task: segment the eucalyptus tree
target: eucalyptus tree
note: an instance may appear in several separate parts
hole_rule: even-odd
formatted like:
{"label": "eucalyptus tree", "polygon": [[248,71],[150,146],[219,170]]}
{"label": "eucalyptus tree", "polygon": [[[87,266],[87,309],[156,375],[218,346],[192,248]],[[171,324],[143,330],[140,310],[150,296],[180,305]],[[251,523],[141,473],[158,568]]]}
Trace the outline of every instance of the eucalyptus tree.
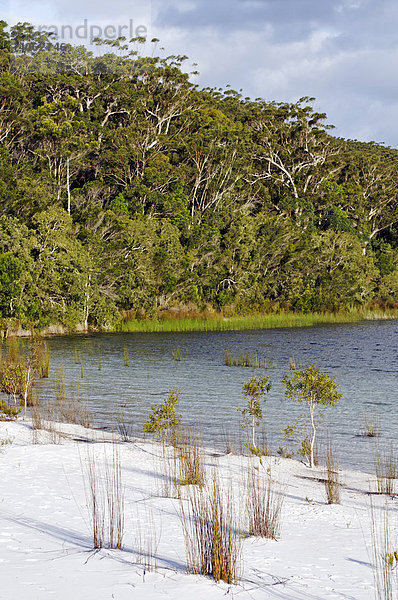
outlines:
{"label": "eucalyptus tree", "polygon": [[392,227],[397,226],[398,220],[398,190],[397,186],[398,170],[398,153],[395,149],[386,148],[374,143],[365,144],[356,142],[357,143],[347,143],[341,177],[344,182],[355,189],[355,196],[351,196],[351,201],[344,206],[362,242],[364,253],[372,241]]}
{"label": "eucalyptus tree", "polygon": [[255,170],[253,174],[253,181],[263,181],[269,186],[271,205],[278,213],[287,215],[300,220],[310,205],[312,196],[317,193],[317,188],[329,176],[324,167],[330,156],[336,149],[327,133],[330,126],[325,124],[326,114],[314,112],[311,104],[314,98],[304,97],[294,104],[258,102],[256,111],[251,120],[255,145]]}

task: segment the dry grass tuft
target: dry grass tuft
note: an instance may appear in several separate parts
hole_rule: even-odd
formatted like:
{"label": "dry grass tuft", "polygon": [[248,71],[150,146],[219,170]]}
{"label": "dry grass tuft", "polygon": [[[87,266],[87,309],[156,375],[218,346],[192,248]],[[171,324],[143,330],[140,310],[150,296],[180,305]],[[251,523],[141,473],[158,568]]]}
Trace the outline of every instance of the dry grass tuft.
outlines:
{"label": "dry grass tuft", "polygon": [[155,525],[154,520],[153,513],[150,507],[144,506],[137,509],[136,538],[136,554],[137,558],[136,562],[143,567],[144,573],[147,572],[156,571],[158,566],[157,559],[158,546],[160,541],[160,535]]}
{"label": "dry grass tuft", "polygon": [[122,412],[117,422],[117,431],[120,437],[121,441],[126,442],[130,442],[133,436],[133,424],[127,421],[125,417],[124,412]]}
{"label": "dry grass tuft", "polygon": [[200,488],[204,486],[206,478],[204,460],[204,452],[196,434],[192,430],[176,432],[174,443],[175,451],[179,461],[179,469],[180,473],[179,477],[181,485],[198,485]]}
{"label": "dry grass tuft", "polygon": [[335,455],[332,445],[329,441],[327,445],[326,462],[326,471],[325,488],[327,500],[328,504],[340,504],[340,493],[341,487],[339,479],[339,469],[337,457]]}
{"label": "dry grass tuft", "polygon": [[398,477],[398,461],[391,444],[389,447],[383,451],[377,450],[375,460],[375,467],[377,486],[377,493],[393,496],[396,492],[396,481]]}
{"label": "dry grass tuft", "polygon": [[212,482],[202,489],[192,488],[188,502],[189,507],[186,513],[181,502],[181,515],[186,545],[187,565],[187,571],[191,573],[200,574],[213,577],[217,581],[221,580],[232,585],[239,580],[241,548],[241,537],[239,533],[239,525],[235,510],[235,505],[231,489],[223,494],[217,477],[214,473]]}
{"label": "dry grass tuft", "polygon": [[65,379],[63,369],[59,369],[56,374],[56,395],[54,404],[52,408],[55,415],[55,420],[61,422],[80,425],[86,428],[90,428],[92,423],[91,415],[85,403],[80,397],[79,390],[79,386],[71,386],[70,389],[66,390]]}
{"label": "dry grass tuft", "polygon": [[273,480],[270,473],[264,473],[256,468],[250,468],[246,479],[247,499],[246,506],[248,521],[248,529],[251,536],[263,537],[273,539],[277,539],[280,534],[281,517],[284,498],[284,491],[279,483]]}
{"label": "dry grass tuft", "polygon": [[228,454],[234,454],[235,450],[235,446],[233,438],[227,431],[223,428],[221,436],[223,441],[223,444],[225,448],[225,453]]}
{"label": "dry grass tuft", "polygon": [[93,548],[99,548],[122,549],[123,545],[124,525],[124,491],[122,481],[121,465],[119,451],[117,444],[113,442],[112,449],[112,461],[107,463],[105,455],[103,463],[99,463],[93,454],[88,449],[86,460],[82,465],[87,502],[89,513],[93,544]]}
{"label": "dry grass tuft", "polygon": [[175,448],[172,446],[167,445],[164,440],[162,443],[162,453],[159,459],[159,469],[161,476],[161,486],[160,493],[163,497],[174,498],[180,498],[180,466],[178,457]]}
{"label": "dry grass tuft", "polygon": [[374,414],[370,415],[368,412],[363,415],[363,426],[361,432],[361,436],[371,438],[380,437],[381,430],[380,421],[380,417]]}
{"label": "dry grass tuft", "polygon": [[395,600],[398,596],[398,557],[397,546],[393,544],[390,521],[390,507],[387,499],[380,519],[376,518],[376,513],[371,498],[370,503],[370,512],[372,543],[373,570],[375,586],[375,596],[376,600]]}

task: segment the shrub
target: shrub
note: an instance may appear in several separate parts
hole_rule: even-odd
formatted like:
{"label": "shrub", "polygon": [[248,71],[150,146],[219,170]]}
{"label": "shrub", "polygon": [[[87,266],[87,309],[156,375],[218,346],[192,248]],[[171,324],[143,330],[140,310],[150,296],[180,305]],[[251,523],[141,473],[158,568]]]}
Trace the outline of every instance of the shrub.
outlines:
{"label": "shrub", "polygon": [[147,422],[143,426],[145,432],[149,433],[153,433],[160,439],[165,439],[170,431],[175,431],[176,429],[181,423],[182,415],[176,413],[176,408],[179,398],[179,394],[177,390],[170,389],[167,397],[161,405],[152,405],[152,411]]}
{"label": "shrub", "polygon": [[13,420],[17,418],[19,413],[20,413],[21,409],[19,406],[13,406],[9,405],[7,401],[2,399],[0,399],[0,420]]}

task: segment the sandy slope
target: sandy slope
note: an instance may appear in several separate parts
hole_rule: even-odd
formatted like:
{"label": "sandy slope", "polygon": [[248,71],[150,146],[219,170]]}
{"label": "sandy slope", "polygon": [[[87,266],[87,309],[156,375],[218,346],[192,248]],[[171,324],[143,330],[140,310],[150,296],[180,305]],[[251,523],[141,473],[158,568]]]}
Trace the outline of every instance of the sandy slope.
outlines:
{"label": "sandy slope", "polygon": [[[164,474],[161,467],[161,450],[158,445],[145,442],[120,443],[120,451],[125,499],[124,551],[108,550],[93,551],[83,474],[88,452],[102,462],[106,453],[111,459],[112,445],[102,432],[91,432],[76,426],[59,426],[66,435],[57,441],[55,434],[41,433],[41,443],[33,444],[30,422],[4,423],[0,424],[0,440],[13,440],[3,446],[0,453],[1,473],[0,496],[0,598],[10,600],[70,600],[185,599],[194,600],[229,597],[250,600],[269,598],[292,600],[335,599],[370,599],[374,597],[374,583],[371,559],[369,488],[371,477],[359,472],[343,472],[342,505],[326,505],[324,487],[317,479],[321,472],[313,472],[297,461],[267,458],[273,476],[286,486],[281,535],[278,541],[246,537],[243,542],[241,582],[236,586],[216,583],[209,578],[186,574],[185,546],[180,517],[180,500],[164,496]],[[214,457],[210,451],[206,457],[207,465],[218,465],[223,479],[239,486],[249,461],[259,460],[233,456]],[[142,552],[151,545],[155,548],[157,571],[149,572],[142,566]],[[381,517],[385,501],[384,497],[374,497],[377,518]],[[397,500],[393,499],[391,515],[395,536],[397,532]],[[81,440],[97,438],[96,444]]]}

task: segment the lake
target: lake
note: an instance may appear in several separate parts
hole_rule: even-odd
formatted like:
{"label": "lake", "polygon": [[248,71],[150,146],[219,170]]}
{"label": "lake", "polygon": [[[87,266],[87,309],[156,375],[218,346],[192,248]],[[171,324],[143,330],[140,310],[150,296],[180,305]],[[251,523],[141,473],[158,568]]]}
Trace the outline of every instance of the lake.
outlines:
{"label": "lake", "polygon": [[[375,445],[395,444],[398,431],[398,320],[388,320],[298,328],[228,332],[158,333],[75,335],[48,339],[51,356],[50,379],[40,381],[40,394],[49,400],[54,396],[57,376],[63,370],[66,383],[79,386],[80,397],[86,401],[96,426],[112,428],[121,418],[130,424],[133,434],[143,437],[142,425],[147,420],[151,405],[162,402],[171,387],[180,391],[179,410],[185,424],[198,427],[205,442],[222,446],[223,430],[238,437],[242,435],[242,417],[235,408],[243,404],[242,385],[253,375],[269,374],[273,386],[263,402],[268,445],[274,453],[280,445],[288,447],[281,430],[288,425],[308,418],[306,407],[284,399],[282,379],[292,358],[304,365],[316,362],[319,368],[334,377],[343,396],[338,405],[324,409],[320,436],[324,441],[327,434],[334,444],[341,466],[373,471]],[[227,347],[233,357],[248,351],[274,364],[273,368],[261,369],[225,366],[224,355]],[[380,419],[381,438],[368,438],[360,435],[366,413],[372,419],[376,414]],[[182,360],[174,359],[178,347]],[[129,365],[125,365],[126,352]]]}

